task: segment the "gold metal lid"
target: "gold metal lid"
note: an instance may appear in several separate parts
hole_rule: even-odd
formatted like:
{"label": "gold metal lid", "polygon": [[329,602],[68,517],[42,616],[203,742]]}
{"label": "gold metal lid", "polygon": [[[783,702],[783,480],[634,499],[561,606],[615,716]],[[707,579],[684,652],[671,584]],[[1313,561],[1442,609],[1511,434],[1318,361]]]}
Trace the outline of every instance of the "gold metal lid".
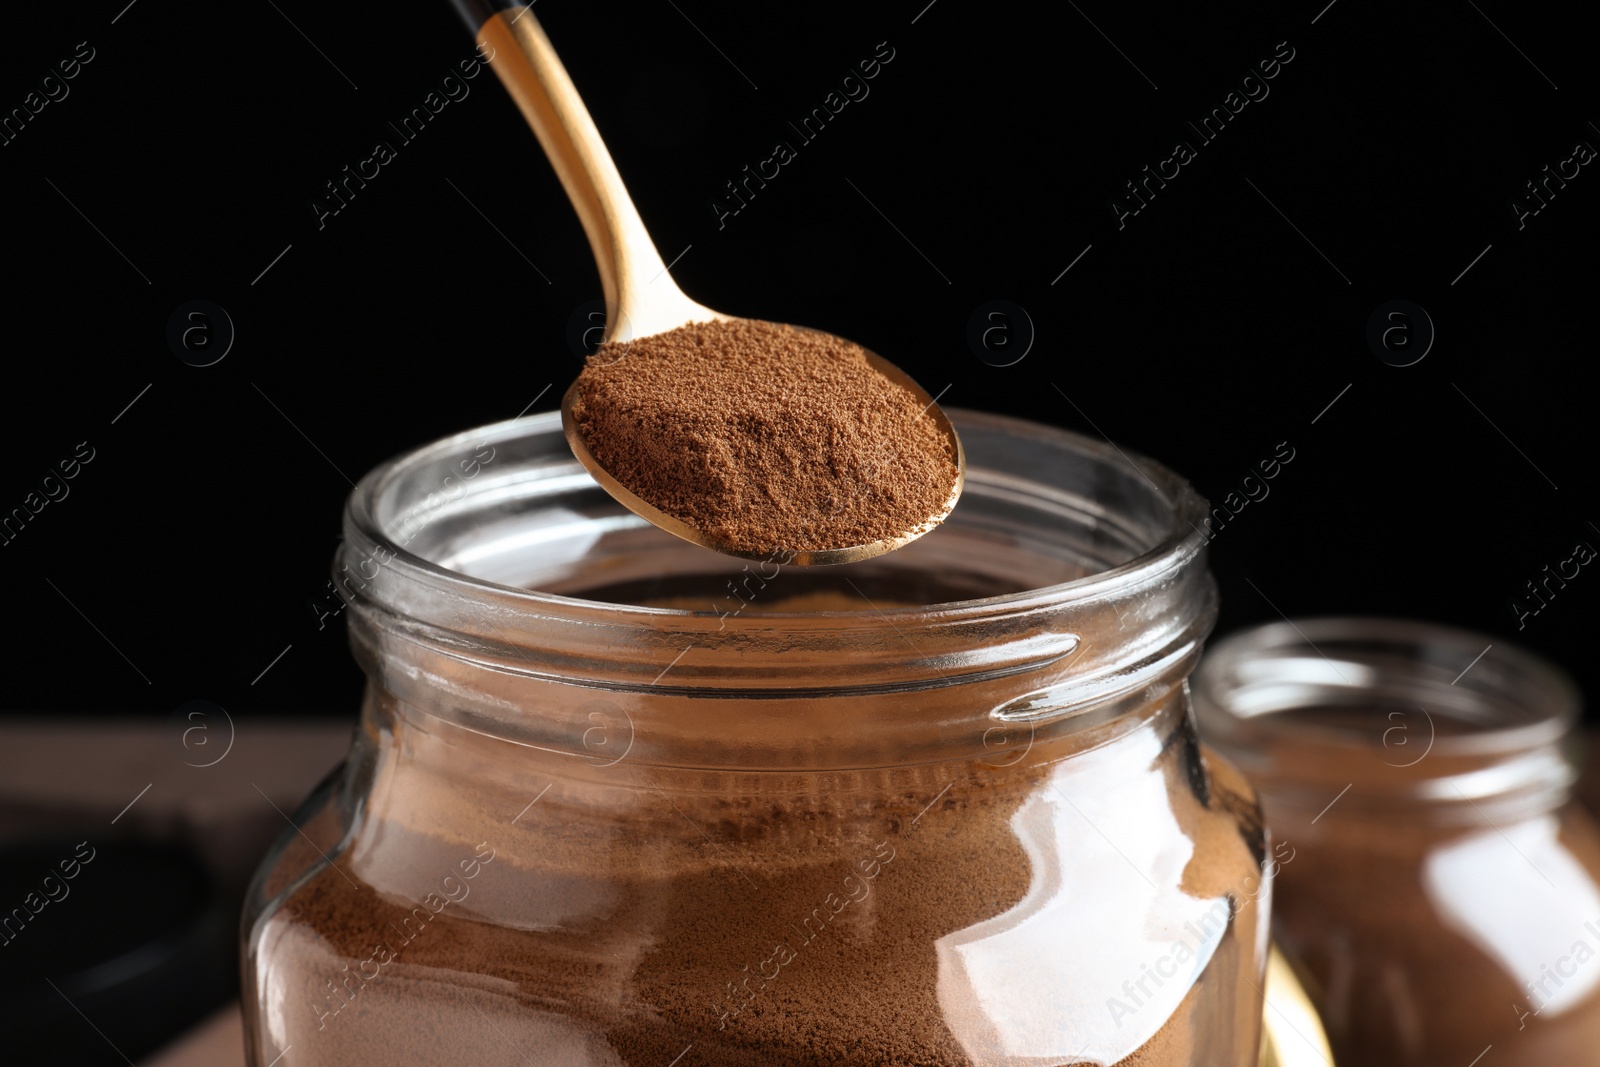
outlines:
{"label": "gold metal lid", "polygon": [[1267,968],[1262,1042],[1259,1062],[1261,1067],[1334,1067],[1333,1056],[1317,1012],[1299,981],[1276,945],[1271,946]]}

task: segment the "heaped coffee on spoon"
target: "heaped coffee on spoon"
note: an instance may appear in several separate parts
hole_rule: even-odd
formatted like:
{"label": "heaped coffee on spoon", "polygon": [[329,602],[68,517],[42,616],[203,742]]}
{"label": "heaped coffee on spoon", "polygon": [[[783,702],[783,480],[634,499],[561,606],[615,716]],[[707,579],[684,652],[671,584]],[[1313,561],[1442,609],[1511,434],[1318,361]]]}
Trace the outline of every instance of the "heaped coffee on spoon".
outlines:
{"label": "heaped coffee on spoon", "polygon": [[961,473],[950,441],[927,412],[928,402],[881,374],[860,346],[830,334],[752,320],[692,324],[636,341],[604,345],[591,359],[574,387],[571,415],[593,458],[623,486],[655,508],[703,532],[737,555],[784,556],[803,550],[839,550],[896,539],[930,526],[929,517],[940,514],[958,485]]}

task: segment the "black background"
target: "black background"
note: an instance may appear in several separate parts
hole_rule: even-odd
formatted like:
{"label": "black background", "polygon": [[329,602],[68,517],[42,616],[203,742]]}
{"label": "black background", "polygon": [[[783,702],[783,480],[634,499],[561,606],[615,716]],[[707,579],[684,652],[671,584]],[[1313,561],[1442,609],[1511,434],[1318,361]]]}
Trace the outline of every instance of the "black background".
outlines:
{"label": "black background", "polygon": [[[1519,630],[1511,599],[1582,539],[1600,547],[1591,443],[1592,254],[1600,180],[1588,165],[1520,229],[1509,202],[1581,140],[1600,146],[1591,43],[1568,9],[1542,13],[1493,0],[1398,7],[1361,0],[1149,7],[909,1],[877,5],[754,5],[685,0],[625,4],[546,1],[535,9],[589,105],[666,260],[689,295],[729,313],[822,327],[884,352],[952,406],[996,410],[1104,436],[1172,465],[1215,502],[1287,440],[1296,458],[1214,541],[1226,631],[1280,615],[1395,614],[1459,624],[1548,654],[1595,693],[1600,674],[1588,649],[1600,577],[1586,569]],[[0,153],[6,259],[2,511],[21,506],[56,461],[87,440],[95,458],[0,551],[8,712],[118,712],[162,720],[185,699],[211,699],[238,716],[355,715],[360,677],[345,648],[342,619],[320,627],[310,602],[323,595],[348,483],[388,456],[453,431],[553,406],[580,363],[566,342],[570,320],[600,289],[583,234],[535,140],[489,71],[406,145],[385,126],[420,104],[474,47],[448,4],[319,5],[290,0],[221,5],[163,0],[94,0],[5,15],[0,108],[19,107],[39,79],[86,40],[95,57]],[[1368,314],[1394,298],[1425,307],[1438,338],[1420,364],[1390,367],[1366,343]],[[168,316],[194,298],[225,307],[238,334],[225,360],[197,369],[168,348]],[[1037,337],[1020,363],[991,367],[967,346],[968,317],[992,298],[1025,307]],[[1186,129],[1285,40],[1295,56],[1211,144]],[[882,41],[895,56],[811,145],[788,130]],[[782,139],[798,147],[797,159],[720,229],[710,200]],[[1182,137],[1199,155],[1121,228],[1109,200]],[[398,156],[320,228],[310,201],[383,138]]]}

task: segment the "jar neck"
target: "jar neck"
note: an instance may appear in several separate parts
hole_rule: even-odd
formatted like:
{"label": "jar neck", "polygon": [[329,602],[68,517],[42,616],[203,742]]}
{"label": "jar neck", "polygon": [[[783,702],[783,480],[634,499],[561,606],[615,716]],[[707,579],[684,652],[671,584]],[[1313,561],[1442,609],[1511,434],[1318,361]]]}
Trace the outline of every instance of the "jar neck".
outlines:
{"label": "jar neck", "polygon": [[[1133,677],[1108,678],[1082,641],[1035,639],[1036,658],[982,670],[981,647],[967,649],[977,669],[926,679],[899,677],[886,667],[874,685],[827,686],[831,657],[820,657],[802,685],[774,685],[733,648],[685,643],[669,658],[676,634],[664,634],[636,654],[659,667],[655,684],[602,679],[613,660],[573,659],[552,670],[549,651],[533,645],[489,644],[442,646],[379,626],[371,616],[358,610],[351,617],[351,643],[375,691],[410,709],[411,719],[483,733],[577,763],[602,767],[624,759],[636,766],[697,768],[707,771],[839,771],[906,767],[956,760],[980,760],[999,768],[1018,762],[1036,747],[1066,754],[1138,726],[1178,695],[1198,656],[1199,635],[1147,661]],[[881,630],[857,635],[843,627],[825,634],[828,643],[887,641]],[[737,674],[748,682],[744,687],[697,685],[721,672]],[[794,631],[778,630],[764,636],[793,644]],[[824,620],[808,619],[812,636]],[[791,664],[782,679],[797,680]]]}
{"label": "jar neck", "polygon": [[[1155,465],[1072,435],[1010,420],[954,413],[969,459],[963,502],[940,529],[885,557],[843,568],[802,568],[729,559],[677,540],[626,513],[599,490],[572,458],[553,413],[442,441],[373,471],[352,496],[335,574],[351,577],[351,645],[374,686],[394,699],[475,730],[576,759],[611,758],[613,737],[627,737],[628,760],[640,765],[752,771],[913,766],[960,758],[1005,761],[1022,748],[1084,734],[1168,697],[1188,675],[1215,617],[1215,591],[1192,520],[1204,506],[1182,481]],[[779,596],[802,602],[823,593],[846,597],[852,610],[781,610]],[[730,581],[749,610],[727,606]]]}
{"label": "jar neck", "polygon": [[[387,768],[389,803],[417,804],[422,793],[401,802],[394,798],[416,792],[416,781],[430,779],[435,794],[468,775],[472,794],[515,796],[554,785],[564,802],[597,814],[634,809],[641,792],[710,797],[775,798],[791,811],[810,806],[836,813],[853,805],[881,806],[884,797],[933,797],[949,782],[965,782],[964,788],[998,787],[1043,771],[1047,766],[1091,752],[1108,759],[1118,746],[1146,754],[1180,744],[1193,747],[1195,731],[1182,681],[1162,691],[1151,691],[1074,720],[1071,729],[1034,730],[1012,727],[1003,736],[990,725],[974,745],[946,747],[935,761],[853,761],[837,748],[820,748],[814,760],[749,760],[743,765],[707,761],[685,747],[670,749],[657,743],[642,722],[650,713],[595,701],[585,705],[586,736],[576,750],[555,747],[502,727],[487,732],[475,717],[447,705],[417,705],[370,683],[363,707],[358,762]],[[674,758],[669,761],[643,759],[640,752],[665,750]],[[740,725],[741,736],[761,736],[761,725]],[[923,702],[923,715],[942,711]],[[1146,770],[1147,757],[1128,773]],[[803,709],[778,709],[780,716]]]}
{"label": "jar neck", "polygon": [[1243,757],[1230,749],[1229,754],[1254,781],[1272,818],[1288,825],[1309,826],[1336,810],[1339,820],[1384,824],[1403,821],[1412,827],[1433,827],[1446,832],[1465,827],[1487,828],[1537,817],[1562,807],[1570,798],[1577,771],[1571,744],[1560,741],[1531,745],[1512,753],[1461,755],[1429,751],[1425,732],[1403,747],[1373,747],[1325,741],[1303,746],[1293,740]]}
{"label": "jar neck", "polygon": [[1572,727],[1577,715],[1576,688],[1553,666],[1503,642],[1433,624],[1385,619],[1317,619],[1266,626],[1227,638],[1210,652],[1195,681],[1196,706],[1205,736],[1255,778],[1267,804],[1292,817],[1317,816],[1336,796],[1341,818],[1406,818],[1416,825],[1447,827],[1492,825],[1549,812],[1567,801],[1578,772]]}

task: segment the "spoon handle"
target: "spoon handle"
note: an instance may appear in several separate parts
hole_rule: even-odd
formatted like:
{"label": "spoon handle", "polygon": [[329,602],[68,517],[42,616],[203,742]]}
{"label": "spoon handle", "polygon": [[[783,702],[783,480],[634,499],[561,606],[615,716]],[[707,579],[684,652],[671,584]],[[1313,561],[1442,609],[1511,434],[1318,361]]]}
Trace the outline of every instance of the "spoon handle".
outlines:
{"label": "spoon handle", "polygon": [[637,211],[585,105],[530,8],[497,0],[454,0],[490,57],[490,63],[540,141],[586,231],[601,277],[607,311],[605,341],[625,341],[657,333],[691,322],[724,318],[686,297],[672,280]]}

